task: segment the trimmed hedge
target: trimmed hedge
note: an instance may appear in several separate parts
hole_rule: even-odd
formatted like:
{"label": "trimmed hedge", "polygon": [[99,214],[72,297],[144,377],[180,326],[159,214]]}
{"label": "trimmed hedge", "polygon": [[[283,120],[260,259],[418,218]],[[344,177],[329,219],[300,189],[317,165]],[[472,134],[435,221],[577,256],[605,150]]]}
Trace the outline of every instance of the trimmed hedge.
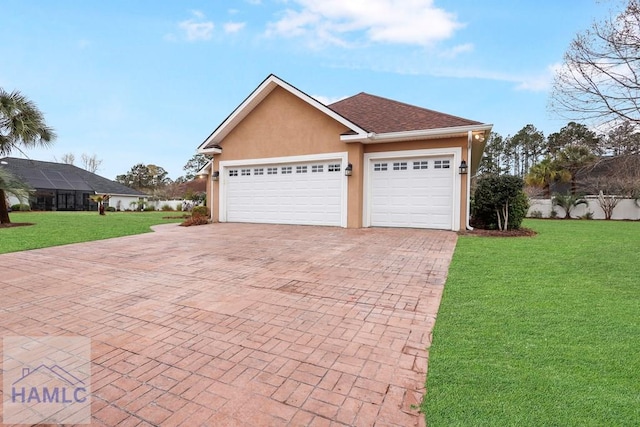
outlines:
{"label": "trimmed hedge", "polygon": [[504,221],[504,207],[508,205],[508,229],[519,229],[527,213],[529,206],[529,199],[523,191],[524,185],[523,179],[517,176],[505,175],[498,176],[493,175],[483,177],[478,180],[477,187],[474,194],[473,210],[473,225],[479,228],[490,229],[499,229],[498,215],[500,214],[500,221]]}

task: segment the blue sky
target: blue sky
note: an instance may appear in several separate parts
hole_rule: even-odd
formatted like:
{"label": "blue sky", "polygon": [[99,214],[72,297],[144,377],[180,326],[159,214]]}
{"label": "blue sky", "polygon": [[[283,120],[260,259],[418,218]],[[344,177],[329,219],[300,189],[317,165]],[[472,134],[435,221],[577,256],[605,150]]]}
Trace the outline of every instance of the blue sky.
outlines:
{"label": "blue sky", "polygon": [[46,150],[30,150],[27,155],[38,160],[53,160],[67,153],[95,155],[104,161],[97,173],[112,179],[139,163],[162,165],[173,180],[184,173],[182,167],[195,152],[196,148],[271,72],[326,104],[360,92],[365,92],[495,125],[493,130],[507,137],[530,122],[547,135],[558,130],[568,122],[547,112],[547,102],[554,67],[558,67],[573,36],[607,14],[616,1],[576,0],[243,0],[231,1],[99,0],[0,0],[0,88],[21,91],[39,106],[59,135],[54,146]]}

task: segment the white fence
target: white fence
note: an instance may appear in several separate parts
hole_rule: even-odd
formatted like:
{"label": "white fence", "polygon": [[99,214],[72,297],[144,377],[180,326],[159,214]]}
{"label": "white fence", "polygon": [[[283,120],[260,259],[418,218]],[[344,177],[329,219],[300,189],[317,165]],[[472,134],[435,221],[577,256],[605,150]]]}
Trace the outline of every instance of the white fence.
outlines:
{"label": "white fence", "polygon": [[[633,199],[622,199],[618,204],[613,211],[612,219],[619,220],[640,220],[640,207],[638,207]],[[527,216],[532,217],[536,211],[540,212],[544,218],[550,218],[552,209],[556,211],[559,218],[564,218],[565,214],[564,209],[558,206],[553,207],[551,199],[530,199],[530,207]],[[597,196],[588,196],[584,198],[588,201],[588,205],[580,205],[571,210],[571,216],[574,218],[581,217],[590,211],[593,215],[593,219],[605,219],[605,215],[597,200]]]}
{"label": "white fence", "polygon": [[196,202],[189,200],[161,200],[159,201],[148,201],[144,204],[147,206],[153,206],[157,210],[161,210],[163,206],[168,205],[172,207],[172,209],[177,210],[179,205],[181,210],[185,211],[189,211],[195,206],[201,205],[201,202]]}

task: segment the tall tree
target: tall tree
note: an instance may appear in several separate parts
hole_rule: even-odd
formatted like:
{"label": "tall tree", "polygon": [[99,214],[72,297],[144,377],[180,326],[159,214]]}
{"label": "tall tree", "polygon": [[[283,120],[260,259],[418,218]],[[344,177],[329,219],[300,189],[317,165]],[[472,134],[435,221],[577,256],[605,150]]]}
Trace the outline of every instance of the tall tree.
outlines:
{"label": "tall tree", "polygon": [[506,171],[506,168],[502,165],[503,155],[505,147],[505,142],[501,135],[492,131],[487,140],[483,156],[480,163],[478,171],[478,175],[500,175]]}
{"label": "tall tree", "polygon": [[564,56],[564,64],[556,74],[551,97],[550,107],[554,112],[562,113],[579,120],[594,120],[599,123],[622,119],[640,124],[640,30],[640,0],[626,0],[624,9],[618,13],[592,25],[590,29],[576,35]]}
{"label": "tall tree", "polygon": [[546,149],[546,141],[543,133],[539,131],[531,124],[527,124],[511,138],[511,145],[514,151],[518,151],[519,169],[516,173],[520,176],[523,176],[527,174],[531,166],[538,162],[545,153]]}
{"label": "tall tree", "polygon": [[637,132],[637,126],[628,120],[621,123],[621,124],[609,131],[604,139],[603,150],[606,154],[617,156],[634,154],[636,155],[640,154],[640,133]]}
{"label": "tall tree", "polygon": [[571,177],[571,194],[576,194],[577,184],[577,173],[582,169],[592,165],[596,158],[596,157],[587,147],[578,145],[579,146],[568,146],[566,147],[558,153],[557,163],[561,169],[568,171]]}
{"label": "tall tree", "polygon": [[210,159],[203,154],[198,153],[191,157],[184,166],[183,169],[186,173],[185,176],[186,180],[190,180],[194,179],[198,171],[200,171],[208,162]]}
{"label": "tall tree", "polygon": [[0,164],[0,190],[5,194],[1,195],[6,199],[6,194],[14,196],[22,203],[28,203],[28,197],[32,190],[28,185],[19,179]]}
{"label": "tall tree", "polygon": [[90,156],[84,152],[81,156],[81,161],[83,169],[84,169],[92,173],[96,173],[102,163],[102,160],[97,158],[96,153]]}
{"label": "tall tree", "polygon": [[141,163],[135,165],[125,174],[117,176],[115,180],[120,183],[141,191],[151,191],[159,189],[163,187],[171,181],[168,177],[168,172],[159,166],[151,164],[147,165]]}
{"label": "tall tree", "polygon": [[63,154],[60,161],[65,164],[74,165],[75,159],[75,155],[72,153],[65,153],[67,154]]}
{"label": "tall tree", "polygon": [[574,122],[570,122],[558,132],[550,134],[548,138],[548,150],[552,157],[556,158],[559,152],[568,147],[577,147],[579,146],[587,148],[591,153],[598,154],[602,152],[602,148],[600,139],[595,132],[589,129],[586,125]]}
{"label": "tall tree", "polygon": [[[55,140],[56,136],[52,128],[46,125],[44,116],[35,104],[17,91],[9,93],[0,87],[0,156],[8,155],[14,150],[20,151],[34,147],[48,146]],[[6,198],[5,190],[0,188],[0,223],[10,223]]]}

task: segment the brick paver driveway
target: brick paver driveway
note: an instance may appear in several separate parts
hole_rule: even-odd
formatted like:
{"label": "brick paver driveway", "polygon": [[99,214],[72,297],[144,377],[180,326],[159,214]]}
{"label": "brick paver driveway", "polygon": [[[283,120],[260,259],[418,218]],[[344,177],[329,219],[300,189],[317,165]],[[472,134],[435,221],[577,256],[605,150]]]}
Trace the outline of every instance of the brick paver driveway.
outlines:
{"label": "brick paver driveway", "polygon": [[409,426],[425,424],[416,409],[424,391],[428,344],[457,235],[451,232],[403,229],[368,229],[240,224],[219,224],[189,228],[167,225],[157,227],[155,233],[26,252],[0,255],[0,335],[79,335],[92,338],[92,413],[94,425],[272,426],[343,425]]}

